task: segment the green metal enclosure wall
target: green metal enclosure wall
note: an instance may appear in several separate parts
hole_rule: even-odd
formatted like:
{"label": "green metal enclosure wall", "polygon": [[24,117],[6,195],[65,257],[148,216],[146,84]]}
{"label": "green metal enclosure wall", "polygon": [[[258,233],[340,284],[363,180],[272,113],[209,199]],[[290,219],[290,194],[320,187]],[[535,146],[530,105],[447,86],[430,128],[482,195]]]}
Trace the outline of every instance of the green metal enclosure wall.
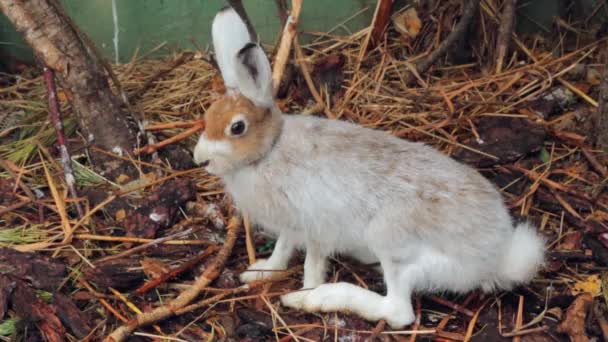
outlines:
{"label": "green metal enclosure wall", "polygon": [[[67,12],[83,31],[87,33],[109,60],[124,62],[129,61],[138,48],[140,55],[150,51],[164,42],[164,48],[156,53],[157,56],[179,48],[195,49],[194,41],[199,48],[206,48],[210,41],[210,29],[211,21],[216,12],[227,3],[223,0],[61,0]],[[376,0],[306,0],[302,10],[300,30],[323,32],[335,29],[335,33],[344,34],[367,27],[375,9]],[[263,43],[273,43],[281,29],[274,0],[243,0],[244,5],[260,36]],[[11,55],[26,60],[30,58],[30,50],[4,16],[0,14],[0,49],[7,55]],[[348,20],[346,25],[341,24]]]}
{"label": "green metal enclosure wall", "polygon": [[[164,48],[149,56],[158,56],[182,48],[193,49],[200,48],[205,49],[210,41],[210,27],[212,18],[218,10],[226,4],[225,0],[61,0],[67,12],[75,21],[83,31],[87,33],[102,51],[104,55],[112,61],[126,62],[139,50],[139,55],[146,53],[163,43]],[[299,29],[302,31],[331,32],[338,34],[347,34],[369,26],[377,0],[304,0]],[[587,19],[592,14],[591,21],[600,22],[608,19],[608,4],[596,10],[603,0],[523,0],[518,2],[517,22],[519,31],[549,33],[556,16],[576,16]],[[274,43],[280,29],[275,0],[242,0],[263,42],[270,44]],[[31,60],[31,52],[7,19],[0,13],[0,53],[4,56],[10,56],[26,60]],[[396,8],[415,0],[395,0]],[[306,42],[306,34],[301,39]]]}

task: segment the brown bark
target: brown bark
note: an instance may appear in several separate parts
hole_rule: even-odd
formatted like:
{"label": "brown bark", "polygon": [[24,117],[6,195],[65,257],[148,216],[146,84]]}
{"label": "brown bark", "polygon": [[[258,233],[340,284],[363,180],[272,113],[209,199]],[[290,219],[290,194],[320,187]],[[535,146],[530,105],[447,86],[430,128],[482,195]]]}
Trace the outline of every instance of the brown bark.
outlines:
{"label": "brown bark", "polygon": [[604,69],[601,82],[599,88],[599,97],[596,122],[596,130],[594,135],[594,139],[597,145],[605,150],[608,150],[608,45],[606,45],[604,56]]}
{"label": "brown bark", "polygon": [[502,71],[504,60],[508,51],[509,43],[512,33],[516,7],[517,0],[505,0],[503,3],[503,8],[499,30],[499,34],[497,40],[496,51],[497,55],[496,60],[496,73],[500,73]]}
{"label": "brown bark", "polygon": [[379,7],[374,21],[374,25],[372,30],[370,43],[368,46],[368,50],[373,49],[376,45],[380,44],[390,20],[391,11],[393,3],[393,0],[379,0]]}
{"label": "brown bark", "polygon": [[[459,22],[455,25],[453,30],[448,35],[439,45],[437,48],[427,55],[416,62],[415,67],[416,72],[421,75],[425,72],[441,57],[448,52],[449,48],[453,46],[454,43],[463,37],[476,13],[479,6],[480,0],[464,0],[463,8],[463,12]],[[415,79],[415,75],[410,72],[406,83],[410,83]]]}
{"label": "brown bark", "polygon": [[[78,118],[81,131],[89,143],[119,154],[130,153],[136,145],[136,131],[134,123],[128,120],[126,114],[122,111],[120,99],[111,91],[102,63],[92,56],[90,51],[80,38],[78,34],[65,18],[59,3],[55,0],[0,0],[0,8],[33,49],[35,54],[44,64],[55,72],[60,84],[72,100],[72,107]],[[98,171],[111,178],[121,173],[129,173],[127,163],[117,163],[116,159],[97,153],[91,153],[93,161]]]}

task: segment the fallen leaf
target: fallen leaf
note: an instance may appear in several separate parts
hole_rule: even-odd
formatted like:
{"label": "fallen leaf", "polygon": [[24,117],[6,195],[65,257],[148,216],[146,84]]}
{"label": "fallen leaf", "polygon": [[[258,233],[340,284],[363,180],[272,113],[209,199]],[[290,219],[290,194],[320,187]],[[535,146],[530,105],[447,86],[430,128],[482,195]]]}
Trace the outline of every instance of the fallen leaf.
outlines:
{"label": "fallen leaf", "polygon": [[116,182],[119,184],[124,184],[130,181],[130,177],[128,175],[124,174],[120,174],[116,179]]}
{"label": "fallen leaf", "polygon": [[392,18],[393,23],[397,31],[407,37],[411,38],[415,38],[421,30],[422,24],[420,19],[415,8],[412,7],[406,10],[395,14]]}
{"label": "fallen leaf", "polygon": [[544,127],[525,119],[502,117],[500,118],[484,118],[479,120],[477,124],[477,129],[480,134],[480,139],[473,139],[464,142],[470,147],[475,150],[484,152],[499,159],[492,158],[464,148],[458,148],[454,153],[454,158],[477,167],[486,167],[498,164],[503,164],[510,163],[529,153],[538,151],[542,148],[546,133]]}
{"label": "fallen leaf", "polygon": [[141,264],[145,274],[150,278],[157,278],[164,274],[169,272],[172,269],[166,264],[159,259],[149,258],[144,258],[141,262]]}
{"label": "fallen leaf", "polygon": [[120,222],[126,218],[126,213],[125,209],[120,209],[116,212],[115,217],[116,221]]}
{"label": "fallen leaf", "polygon": [[58,90],[57,93],[57,97],[60,103],[61,102],[67,102],[68,98],[66,94],[63,90]]}
{"label": "fallen leaf", "polygon": [[63,282],[68,270],[66,265],[48,257],[35,253],[23,253],[10,248],[0,248],[0,275],[5,274],[10,276],[30,283],[34,288],[52,291]]}
{"label": "fallen leaf", "polygon": [[89,266],[83,268],[83,273],[86,279],[101,287],[112,287],[118,290],[127,290],[137,286],[140,286],[144,279],[144,273],[141,269],[141,265],[137,260],[129,258],[124,258],[122,259],[110,260],[97,263],[95,268],[87,267]]}
{"label": "fallen leaf", "polygon": [[599,85],[601,81],[602,77],[600,72],[597,69],[593,68],[588,68],[587,70],[586,77],[586,81],[590,83],[592,85]]}
{"label": "fallen leaf", "polygon": [[557,327],[557,332],[568,334],[572,342],[588,342],[589,340],[586,334],[585,327],[585,321],[593,300],[593,297],[588,293],[583,293],[578,296],[568,308],[564,319]]}
{"label": "fallen leaf", "polygon": [[571,234],[566,235],[562,241],[560,245],[560,250],[577,250],[581,249],[581,244],[583,235],[581,231],[576,231]]}
{"label": "fallen leaf", "polygon": [[583,293],[587,293],[594,297],[601,295],[601,282],[599,274],[594,274],[596,275],[591,275],[582,281],[575,283],[571,291],[573,295],[577,295]]}

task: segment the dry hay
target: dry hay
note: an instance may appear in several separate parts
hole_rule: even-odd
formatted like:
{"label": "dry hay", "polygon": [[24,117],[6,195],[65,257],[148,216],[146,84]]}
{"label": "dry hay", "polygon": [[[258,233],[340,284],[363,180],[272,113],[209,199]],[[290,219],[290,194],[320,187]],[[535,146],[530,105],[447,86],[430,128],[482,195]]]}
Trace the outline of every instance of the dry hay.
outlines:
{"label": "dry hay", "polygon": [[[460,340],[480,331],[487,340],[497,338],[496,326],[506,333],[518,329],[533,333],[548,330],[553,335],[571,296],[581,290],[600,296],[599,287],[606,264],[606,248],[594,233],[607,231],[608,199],[606,192],[606,158],[590,147],[589,122],[584,121],[596,107],[597,84],[592,75],[601,71],[600,54],[601,40],[573,43],[572,32],[561,34],[556,44],[538,37],[512,40],[514,54],[508,57],[502,72],[496,75],[492,65],[497,23],[494,1],[483,1],[480,8],[480,31],[472,34],[471,48],[459,48],[409,85],[408,80],[413,63],[438,44],[457,19],[458,5],[448,2],[435,10],[435,20],[425,20],[417,37],[408,38],[391,29],[385,41],[369,52],[361,53],[369,28],[346,37],[320,33],[295,63],[308,66],[322,100],[313,98],[297,68],[289,67],[279,104],[288,113],[303,115],[327,115],[391,132],[399,137],[426,142],[448,154],[475,165],[501,189],[514,215],[531,219],[550,240],[551,259],[546,270],[529,286],[488,299],[478,295],[417,298],[421,322],[412,328],[421,335]],[[162,303],[189,284],[197,269],[168,281],[145,295],[124,297],[82,275],[82,270],[97,260],[127,250],[123,242],[145,243],[121,237],[120,217],[104,217],[101,210],[86,220],[60,215],[70,208],[58,163],[53,157],[54,132],[46,119],[45,89],[41,77],[21,75],[9,86],[0,89],[0,108],[8,124],[0,125],[0,157],[8,160],[0,171],[0,245],[57,256],[72,268],[59,291],[70,294],[98,324],[93,336],[106,334],[124,318],[133,317],[136,308],[144,310]],[[414,332],[391,332],[380,323],[378,327],[346,314],[306,315],[277,306],[278,294],[297,287],[302,269],[295,267],[290,278],[239,294],[236,276],[248,265],[244,242],[239,241],[222,274],[205,293],[206,305],[140,333],[149,336],[165,333],[182,340],[213,339],[235,334],[255,339],[258,333],[268,338],[312,340],[341,338],[363,339],[373,335],[400,340]],[[192,59],[170,70],[132,101],[133,109],[144,115],[148,125],[199,120],[222,86],[205,53],[197,53]],[[224,218],[233,212],[218,180],[199,170],[175,172],[165,160],[154,166],[156,172],[125,190],[125,185],[113,184],[90,169],[65,97],[60,95],[72,144],[78,186],[121,189],[122,197],[132,200],[143,197],[166,179],[178,175],[196,180],[198,203],[217,203]],[[198,253],[202,246],[222,242],[222,224],[205,221],[205,230],[175,239],[156,248],[137,253],[129,267],[139,272],[138,284],[157,267],[175,267]],[[137,94],[149,79],[178,57],[161,60],[135,59],[130,63],[113,67],[126,94]],[[329,278],[349,281],[382,290],[380,277],[352,261],[342,259],[335,261]],[[259,257],[269,254],[272,242],[260,237],[255,239]],[[66,223],[76,233],[72,245],[56,246],[66,233]],[[181,143],[191,150],[197,137],[193,136]],[[58,187],[60,199],[50,196],[50,187]],[[166,137],[180,133],[180,128],[161,132]],[[200,218],[202,214],[193,205],[188,214]],[[464,53],[465,63],[454,63],[457,53]],[[599,335],[598,324],[593,322],[587,330]],[[176,227],[161,234],[170,235],[183,227]],[[45,176],[44,166],[50,169],[50,177]],[[23,188],[30,189],[34,197],[29,196]],[[135,288],[124,288],[125,295]]]}

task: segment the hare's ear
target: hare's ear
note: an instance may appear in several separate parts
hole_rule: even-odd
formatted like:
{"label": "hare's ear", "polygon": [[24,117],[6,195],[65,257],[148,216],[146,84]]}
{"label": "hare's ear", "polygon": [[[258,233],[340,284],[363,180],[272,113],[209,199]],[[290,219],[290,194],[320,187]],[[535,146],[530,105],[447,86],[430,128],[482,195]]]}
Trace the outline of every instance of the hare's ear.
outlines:
{"label": "hare's ear", "polygon": [[238,52],[236,56],[235,71],[238,81],[238,89],[241,94],[260,106],[269,107],[273,107],[272,82],[272,70],[268,58],[259,44],[251,43],[246,43]]}
{"label": "hare's ear", "polygon": [[223,78],[226,89],[230,92],[238,91],[238,78],[236,74],[236,57],[239,51],[247,44],[251,41],[250,35],[244,22],[232,7],[227,6],[215,15],[212,25],[212,38],[216,60]]}

